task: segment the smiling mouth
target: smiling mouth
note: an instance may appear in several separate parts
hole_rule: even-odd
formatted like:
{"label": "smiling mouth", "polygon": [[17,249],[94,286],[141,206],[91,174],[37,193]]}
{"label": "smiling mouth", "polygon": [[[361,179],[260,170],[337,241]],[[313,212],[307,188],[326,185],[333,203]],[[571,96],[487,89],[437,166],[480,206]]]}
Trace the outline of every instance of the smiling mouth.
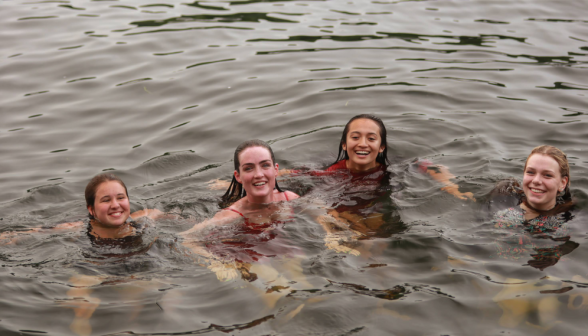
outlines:
{"label": "smiling mouth", "polygon": [[118,217],[122,215],[122,212],[114,212],[110,214],[109,215],[113,217]]}
{"label": "smiling mouth", "polygon": [[530,189],[531,191],[535,193],[545,193],[545,191],[537,189],[531,188]]}
{"label": "smiling mouth", "polygon": [[371,153],[367,151],[356,151],[355,153],[358,155],[365,156],[369,155]]}
{"label": "smiling mouth", "polygon": [[266,184],[267,184],[267,182],[256,182],[258,183],[254,183],[253,186],[258,186],[256,187],[263,186]]}

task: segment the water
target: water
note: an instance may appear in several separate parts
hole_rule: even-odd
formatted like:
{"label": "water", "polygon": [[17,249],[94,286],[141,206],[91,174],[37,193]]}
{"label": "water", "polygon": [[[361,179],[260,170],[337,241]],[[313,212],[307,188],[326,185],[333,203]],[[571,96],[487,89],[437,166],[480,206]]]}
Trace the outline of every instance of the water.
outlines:
{"label": "water", "polygon": [[[292,261],[278,256],[271,263],[295,281],[285,296],[266,294],[260,280],[219,282],[210,271],[174,250],[175,233],[191,227],[190,222],[160,222],[158,244],[147,256],[132,256],[128,263],[149,261],[149,267],[116,274],[90,288],[101,301],[91,320],[93,334],[197,334],[201,333],[361,335],[581,334],[585,328],[588,277],[584,207],[588,190],[586,144],[588,140],[586,90],[588,9],[578,1],[213,1],[209,2],[71,1],[5,1],[0,2],[1,41],[0,62],[1,157],[0,168],[0,230],[16,230],[78,219],[86,215],[82,193],[90,176],[113,169],[129,186],[133,208],[154,207],[202,220],[216,213],[219,191],[207,190],[206,181],[231,176],[233,150],[243,139],[258,138],[271,142],[281,167],[322,166],[333,162],[343,124],[356,113],[373,113],[381,117],[388,127],[390,152],[396,163],[423,157],[450,168],[462,190],[473,192],[479,201],[503,178],[521,176],[523,162],[530,149],[545,142],[565,150],[571,162],[572,192],[580,201],[570,225],[571,240],[579,245],[543,271],[526,265],[531,255],[516,260],[497,257],[495,243],[504,234],[480,220],[478,205],[452,198],[423,176],[397,165],[399,179],[407,188],[391,194],[391,209],[400,219],[398,230],[389,236],[362,241],[363,256],[338,255],[322,248],[322,234],[310,215],[298,214],[287,229],[306,254],[299,262],[303,275],[288,275]],[[40,234],[14,246],[1,246],[0,333],[8,335],[47,333],[53,335],[74,334],[69,327],[73,320],[70,264],[84,257],[72,234]],[[283,182],[298,187],[316,183],[301,177]],[[329,193],[319,188],[305,197],[328,199]]]}

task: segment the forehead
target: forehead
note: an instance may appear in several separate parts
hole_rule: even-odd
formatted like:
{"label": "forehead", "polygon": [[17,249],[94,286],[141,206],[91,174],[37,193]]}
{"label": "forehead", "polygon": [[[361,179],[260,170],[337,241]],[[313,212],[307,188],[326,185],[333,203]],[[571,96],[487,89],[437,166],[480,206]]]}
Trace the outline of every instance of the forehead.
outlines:
{"label": "forehead", "polygon": [[357,119],[353,121],[349,124],[349,127],[348,132],[350,133],[354,132],[367,133],[374,133],[379,135],[380,133],[380,128],[378,124],[374,121],[370,119],[366,119],[362,118],[361,119]]}
{"label": "forehead", "polygon": [[527,166],[535,169],[550,170],[557,172],[559,172],[560,168],[558,162],[553,158],[547,155],[541,154],[534,154],[527,160]]}
{"label": "forehead", "polygon": [[101,183],[96,190],[96,196],[102,195],[117,194],[121,193],[126,194],[124,187],[117,181],[108,181]]}
{"label": "forehead", "polygon": [[271,160],[271,155],[268,149],[262,147],[256,146],[247,148],[240,153],[239,156],[240,165],[259,162],[267,160]]}

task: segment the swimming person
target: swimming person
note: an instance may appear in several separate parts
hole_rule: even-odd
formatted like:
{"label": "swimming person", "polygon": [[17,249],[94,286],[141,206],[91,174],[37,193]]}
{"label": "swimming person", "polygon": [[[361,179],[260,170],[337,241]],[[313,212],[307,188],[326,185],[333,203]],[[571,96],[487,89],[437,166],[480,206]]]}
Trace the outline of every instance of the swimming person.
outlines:
{"label": "swimming person", "polygon": [[112,173],[105,173],[97,175],[89,181],[85,189],[85,194],[86,206],[88,210],[89,221],[79,221],[59,224],[49,229],[39,228],[34,228],[26,231],[10,232],[5,232],[0,235],[0,239],[9,240],[5,243],[13,243],[17,241],[19,236],[24,234],[38,232],[46,230],[79,230],[86,228],[89,236],[91,240],[104,240],[105,244],[110,239],[122,239],[126,237],[139,236],[144,225],[137,224],[136,220],[143,217],[149,219],[155,219],[163,215],[163,212],[156,209],[146,209],[137,211],[131,214],[129,198],[127,188],[123,181]]}
{"label": "swimming person", "polygon": [[[391,193],[403,188],[401,184],[392,180],[393,172],[400,167],[390,167],[388,156],[387,131],[382,120],[374,115],[366,114],[360,114],[351,118],[344,127],[339,144],[338,154],[334,163],[322,172],[310,172],[311,175],[333,176],[336,180],[330,187],[328,194],[338,196],[330,198],[333,210],[328,213],[340,222],[347,222],[350,228],[362,233],[366,237],[388,237],[392,234],[402,232],[406,229],[400,218],[396,206],[390,197]],[[450,180],[455,177],[443,165],[434,165],[426,160],[416,160],[409,165],[415,166],[419,172],[427,174],[443,185],[442,189],[460,199],[474,199],[472,192],[460,192],[458,186]]]}
{"label": "swimming person", "polygon": [[[238,269],[243,277],[249,279],[248,271],[252,264],[269,255],[297,254],[298,248],[284,248],[287,244],[278,243],[279,235],[274,232],[280,224],[291,220],[293,216],[292,208],[284,203],[299,198],[294,192],[281,190],[276,181],[279,167],[271,147],[261,140],[249,140],[239,144],[234,153],[234,172],[230,186],[222,197],[222,204],[226,206],[211,218],[182,233],[185,238],[184,245],[196,253],[214,261],[211,268],[221,280],[229,280],[238,274],[230,268]],[[241,220],[243,225],[229,232],[230,238],[218,239],[219,232],[202,234],[203,230],[235,223]],[[344,229],[328,221],[321,221],[328,235]],[[354,253],[352,249],[327,240],[327,246],[339,252]],[[282,251],[274,250],[272,247],[286,249]],[[241,241],[231,239],[235,236],[239,237]],[[194,236],[195,231],[202,233]],[[208,241],[200,245],[203,239]]]}
{"label": "swimming person", "polygon": [[[66,306],[74,310],[75,317],[69,328],[79,335],[89,335],[91,331],[90,319],[100,303],[100,299],[91,296],[93,291],[92,287],[101,283],[106,279],[105,274],[128,276],[129,268],[141,268],[146,266],[140,261],[126,263],[128,257],[142,254],[151,248],[157,238],[156,234],[151,229],[151,220],[161,217],[164,213],[155,209],[147,209],[138,211],[131,214],[127,187],[121,179],[110,173],[96,175],[90,180],[85,189],[86,206],[89,214],[89,220],[60,224],[48,229],[42,228],[34,228],[26,231],[12,232],[5,232],[0,235],[0,243],[9,244],[15,244],[28,233],[41,233],[59,231],[67,232],[74,231],[82,232],[86,230],[87,238],[81,235],[76,238],[85,258],[74,263],[77,274],[72,276],[69,280],[72,288],[66,294],[73,299],[66,300]],[[131,296],[139,295],[136,291],[129,294]]]}
{"label": "swimming person", "polygon": [[[517,181],[509,181],[505,188],[505,183],[501,183],[492,194],[503,194],[509,191],[517,197],[518,205],[497,212],[493,217],[492,221],[496,228],[505,229],[517,232],[497,246],[500,254],[504,257],[517,259],[530,253],[533,259],[528,262],[530,266],[537,268],[541,270],[558,262],[562,255],[568,254],[579,245],[571,240],[565,224],[572,217],[569,211],[574,205],[570,191],[570,173],[569,164],[565,153],[553,146],[543,145],[537,147],[532,150],[525,163],[523,174],[522,188]],[[517,228],[523,231],[518,233]],[[559,246],[553,243],[560,242]]]}
{"label": "swimming person", "polygon": [[[360,114],[351,118],[345,126],[340,141],[337,158],[334,164],[327,168],[326,171],[336,171],[345,170],[355,176],[364,176],[377,171],[385,171],[387,167],[390,163],[388,159],[387,132],[384,124],[382,120],[374,115],[366,114]],[[458,186],[449,180],[455,177],[443,165],[434,165],[427,161],[417,161],[420,170],[427,173],[434,179],[444,185],[442,189],[460,199],[473,199],[473,194],[469,192],[464,193],[460,192]],[[383,177],[383,175],[377,175]]]}

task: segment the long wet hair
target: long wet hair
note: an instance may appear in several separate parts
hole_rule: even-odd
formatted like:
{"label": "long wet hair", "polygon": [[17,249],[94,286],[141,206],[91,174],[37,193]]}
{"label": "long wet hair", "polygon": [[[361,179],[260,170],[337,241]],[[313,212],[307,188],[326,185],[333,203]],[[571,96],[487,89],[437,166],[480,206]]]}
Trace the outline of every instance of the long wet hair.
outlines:
{"label": "long wet hair", "polygon": [[[85,189],[85,198],[87,207],[94,209],[95,199],[97,190],[100,185],[106,182],[112,181],[116,181],[125,189],[125,193],[128,199],[128,191],[126,186],[122,180],[114,174],[110,173],[105,173],[94,176],[87,185]],[[90,213],[89,214],[89,219],[95,219]]]}
{"label": "long wet hair", "polygon": [[[234,165],[235,171],[240,172],[240,163],[239,156],[241,152],[248,148],[253,147],[260,147],[264,148],[268,150],[270,154],[272,162],[272,165],[275,165],[275,156],[270,146],[266,142],[257,139],[253,139],[241,143],[236,149],[234,153]],[[238,182],[233,173],[233,177],[229,187],[225,194],[221,198],[221,207],[225,207],[234,202],[246,196],[246,192],[242,184]],[[279,192],[283,192],[278,185],[277,181],[276,179],[275,187]]]}
{"label": "long wet hair", "polygon": [[339,146],[339,150],[336,161],[332,164],[335,164],[342,160],[348,160],[349,158],[347,151],[343,150],[343,145],[346,144],[346,141],[349,130],[350,125],[354,120],[361,119],[368,119],[374,121],[378,125],[379,129],[379,133],[381,140],[381,146],[385,146],[383,152],[379,153],[375,161],[382,165],[386,166],[390,164],[387,155],[387,132],[384,124],[382,120],[374,115],[368,114],[361,114],[353,117],[349,120],[344,129],[342,135]]}
{"label": "long wet hair", "polygon": [[540,210],[536,209],[529,204],[524,193],[521,198],[523,203],[529,208],[541,215],[551,216],[552,215],[570,210],[574,204],[570,190],[570,172],[569,165],[566,154],[556,147],[548,145],[541,145],[533,149],[525,162],[524,171],[526,171],[528,161],[532,155],[539,154],[548,156],[554,159],[559,166],[561,178],[567,177],[567,182],[563,191],[557,196],[555,207],[549,210]]}

